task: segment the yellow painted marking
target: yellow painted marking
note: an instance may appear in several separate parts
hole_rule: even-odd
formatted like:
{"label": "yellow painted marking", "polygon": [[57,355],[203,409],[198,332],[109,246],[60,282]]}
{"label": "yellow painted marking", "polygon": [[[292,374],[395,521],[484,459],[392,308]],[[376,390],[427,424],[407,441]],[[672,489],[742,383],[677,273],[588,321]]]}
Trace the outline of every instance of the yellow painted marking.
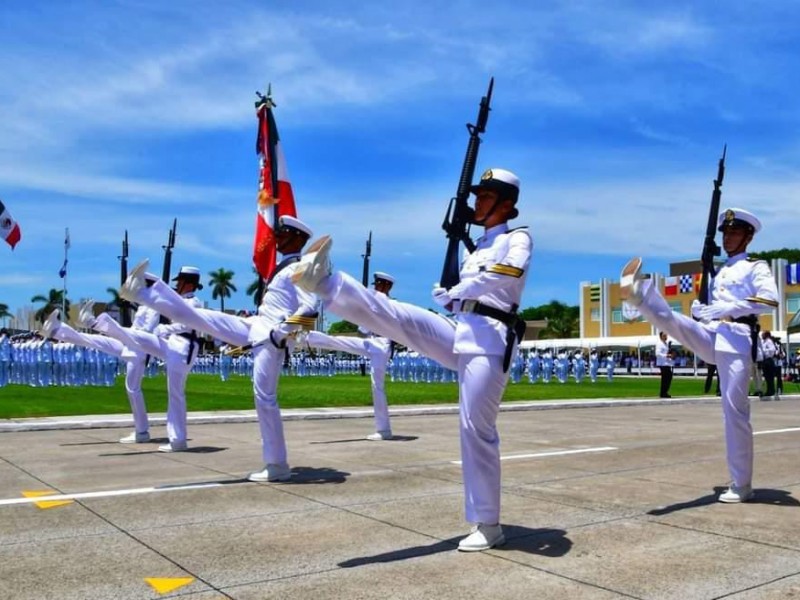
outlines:
{"label": "yellow painted marking", "polygon": [[179,588],[191,584],[196,579],[192,577],[184,577],[182,578],[145,578],[145,582],[149,584],[154,590],[160,594],[165,594],[173,591]]}
{"label": "yellow painted marking", "polygon": [[[40,509],[46,509],[74,503],[74,500],[51,500],[47,501],[32,502]],[[52,496],[56,493],[48,489],[47,491],[23,491],[22,494],[25,498],[33,498],[47,496]]]}

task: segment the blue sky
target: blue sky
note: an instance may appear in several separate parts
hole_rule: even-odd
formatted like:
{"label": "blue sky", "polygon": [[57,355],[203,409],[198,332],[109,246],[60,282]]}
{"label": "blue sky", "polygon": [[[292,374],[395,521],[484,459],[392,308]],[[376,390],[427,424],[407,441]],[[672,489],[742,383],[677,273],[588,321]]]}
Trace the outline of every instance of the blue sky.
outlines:
{"label": "blue sky", "polygon": [[430,289],[440,275],[446,242],[440,226],[448,200],[454,194],[467,141],[466,122],[473,121],[490,76],[496,79],[493,107],[477,168],[508,167],[522,179],[519,225],[529,225],[536,246],[522,306],[557,300],[577,304],[579,282],[615,277],[630,255],[644,255],[646,270],[664,271],[670,261],[695,258],[701,248],[714,174],[723,143],[729,144],[723,204],[751,208],[766,226],[751,250],[798,246],[800,162],[798,84],[798,3],[634,2],[409,1],[400,3],[236,1],[77,0],[12,2],[3,5],[0,80],[0,197],[22,227],[23,239],[15,251],[0,247],[0,301],[15,310],[60,284],[64,227],[71,229],[68,297],[108,300],[107,288],[118,284],[120,242],[125,228],[129,231],[131,264],[148,257],[159,272],[169,225],[178,217],[178,237],[172,265],[197,265],[204,274],[221,267],[233,270],[239,291],[227,306],[250,307],[242,292],[250,282],[257,178],[254,95],[271,81],[277,119],[300,216],[319,234],[333,234],[335,267],[360,276],[364,239],[373,231],[373,267],[396,275],[395,297],[431,307]]}

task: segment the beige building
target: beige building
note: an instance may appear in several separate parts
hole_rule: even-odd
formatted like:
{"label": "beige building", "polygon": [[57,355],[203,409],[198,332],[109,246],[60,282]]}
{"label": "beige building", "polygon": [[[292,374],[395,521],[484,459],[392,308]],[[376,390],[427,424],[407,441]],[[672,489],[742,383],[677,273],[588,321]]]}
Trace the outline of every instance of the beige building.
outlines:
{"label": "beige building", "polygon": [[[600,283],[582,282],[579,286],[580,320],[580,338],[643,336],[658,334],[655,328],[641,318],[636,310],[622,303],[619,293],[619,282],[601,278]],[[671,264],[669,277],[654,272],[646,275],[654,279],[655,284],[674,311],[689,315],[692,302],[697,296],[700,278],[700,264],[698,260]],[[759,316],[762,330],[785,332],[792,316],[800,310],[800,283],[787,284],[786,271],[787,262],[783,259],[773,259],[770,264],[776,280],[780,305],[769,313]]]}

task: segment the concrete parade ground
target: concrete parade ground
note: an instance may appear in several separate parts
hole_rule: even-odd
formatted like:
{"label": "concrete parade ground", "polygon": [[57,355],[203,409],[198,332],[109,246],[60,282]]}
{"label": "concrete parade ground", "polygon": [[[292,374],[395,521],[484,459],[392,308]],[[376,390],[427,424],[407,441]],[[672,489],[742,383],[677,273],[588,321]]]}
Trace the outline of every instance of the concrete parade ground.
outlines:
{"label": "concrete parade ground", "polygon": [[727,484],[721,411],[717,398],[670,401],[585,402],[583,408],[506,404],[498,419],[503,460],[502,520],[508,543],[483,553],[459,553],[455,545],[469,530],[464,521],[456,407],[393,409],[394,441],[370,442],[363,437],[373,431],[370,411],[287,411],[285,427],[294,479],[286,483],[250,483],[243,477],[261,467],[259,433],[252,414],[194,415],[189,424],[190,452],[166,454],[155,451],[166,435],[162,424],[152,427],[152,443],[121,446],[116,440],[131,431],[125,417],[0,421],[0,597],[4,599],[147,599],[151,598],[232,599],[471,599],[777,599],[800,598],[800,395],[786,395],[779,401],[751,403],[756,452],[753,502],[737,505],[718,504],[716,496]]}

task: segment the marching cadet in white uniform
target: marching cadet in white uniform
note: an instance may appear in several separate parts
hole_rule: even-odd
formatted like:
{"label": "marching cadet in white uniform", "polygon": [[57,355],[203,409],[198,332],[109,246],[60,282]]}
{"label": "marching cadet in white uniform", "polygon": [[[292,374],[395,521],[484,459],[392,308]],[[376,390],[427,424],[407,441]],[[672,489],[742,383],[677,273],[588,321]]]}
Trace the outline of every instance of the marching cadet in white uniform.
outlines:
{"label": "marching cadet in white uniform", "polygon": [[265,465],[263,470],[248,475],[250,481],[288,481],[292,474],[288,463],[286,445],[277,394],[278,380],[287,350],[291,351],[295,340],[286,338],[301,327],[310,328],[314,325],[316,300],[311,294],[296,289],[290,279],[300,261],[300,252],[311,235],[311,230],[301,220],[288,216],[282,216],[275,232],[277,249],[284,257],[269,280],[257,315],[246,317],[228,315],[218,311],[186,306],[170,288],[153,275],[146,273],[147,260],[134,269],[120,290],[120,296],[129,300],[147,305],[174,321],[210,334],[224,342],[239,347],[251,347],[253,352],[253,388],[262,441],[262,452]]}
{"label": "marching cadet in white uniform", "polygon": [[[60,321],[60,309],[55,309],[48,317],[42,328],[42,334],[60,341],[95,349],[105,354],[117,357],[126,362],[126,371],[125,386],[132,412],[135,428],[134,432],[120,439],[120,443],[145,443],[150,441],[148,416],[141,384],[145,371],[147,354],[136,348],[129,348],[116,339],[103,335],[90,334],[79,332],[68,325]],[[151,333],[158,324],[159,314],[141,305],[136,311],[131,328]],[[92,309],[94,302],[89,301],[81,307],[79,321],[88,328],[92,327],[95,321]]]}
{"label": "marching cadet in white uniform", "polygon": [[746,250],[755,233],[761,229],[761,223],[751,212],[732,207],[720,215],[717,229],[723,233],[723,247],[729,258],[713,278],[709,305],[694,301],[691,314],[699,321],[672,311],[650,280],[641,279],[641,258],[634,258],[623,268],[620,284],[621,297],[639,308],[646,319],[692,350],[704,361],[718,366],[724,417],[728,466],[732,482],[728,490],[719,496],[719,501],[729,503],[743,502],[752,498],[753,440],[748,393],[750,369],[754,356],[758,334],[757,314],[770,311],[778,305],[776,284],[768,264],[763,261],[748,262]]}
{"label": "marching cadet in white uniform", "polygon": [[500,401],[508,379],[507,368],[525,325],[515,314],[524,288],[532,247],[531,238],[526,229],[509,230],[507,222],[519,214],[515,207],[519,191],[519,180],[513,173],[500,169],[487,170],[472,191],[476,196],[473,222],[484,227],[485,231],[473,252],[466,252],[460,270],[460,283],[449,289],[435,288],[432,294],[436,302],[456,314],[455,321],[422,308],[397,301],[363,287],[353,278],[342,272],[331,274],[328,255],[332,241],[327,236],[318,241],[316,251],[306,254],[294,280],[300,286],[319,295],[328,309],[345,319],[427,355],[447,368],[458,370],[462,467],[465,492],[466,520],[474,524],[472,533],[460,542],[459,551],[476,551],[488,549],[505,542],[500,523],[500,467],[499,440],[496,424]]}
{"label": "marching cadet in white uniform", "polygon": [[[168,391],[167,431],[169,443],[158,447],[160,452],[179,452],[187,450],[187,420],[185,386],[186,381],[199,352],[199,345],[196,333],[193,329],[180,322],[156,325],[152,333],[132,328],[123,328],[107,314],[103,313],[90,324],[96,330],[120,341],[125,345],[164,360],[166,368]],[[184,265],[173,280],[176,281],[176,294],[185,306],[199,307],[203,304],[195,295],[195,291],[202,288],[199,269]]]}
{"label": "marching cadet in white uniform", "polygon": [[[371,388],[374,411],[375,432],[367,436],[368,440],[375,441],[388,440],[392,439],[392,434],[387,399],[385,389],[385,378],[387,365],[391,356],[391,341],[383,336],[372,335],[367,330],[359,330],[369,336],[365,338],[350,336],[331,336],[318,331],[310,331],[306,338],[306,343],[312,347],[324,349],[341,351],[368,357],[370,361]],[[376,292],[388,295],[394,283],[394,278],[385,273],[376,271],[373,276],[373,286]]]}

